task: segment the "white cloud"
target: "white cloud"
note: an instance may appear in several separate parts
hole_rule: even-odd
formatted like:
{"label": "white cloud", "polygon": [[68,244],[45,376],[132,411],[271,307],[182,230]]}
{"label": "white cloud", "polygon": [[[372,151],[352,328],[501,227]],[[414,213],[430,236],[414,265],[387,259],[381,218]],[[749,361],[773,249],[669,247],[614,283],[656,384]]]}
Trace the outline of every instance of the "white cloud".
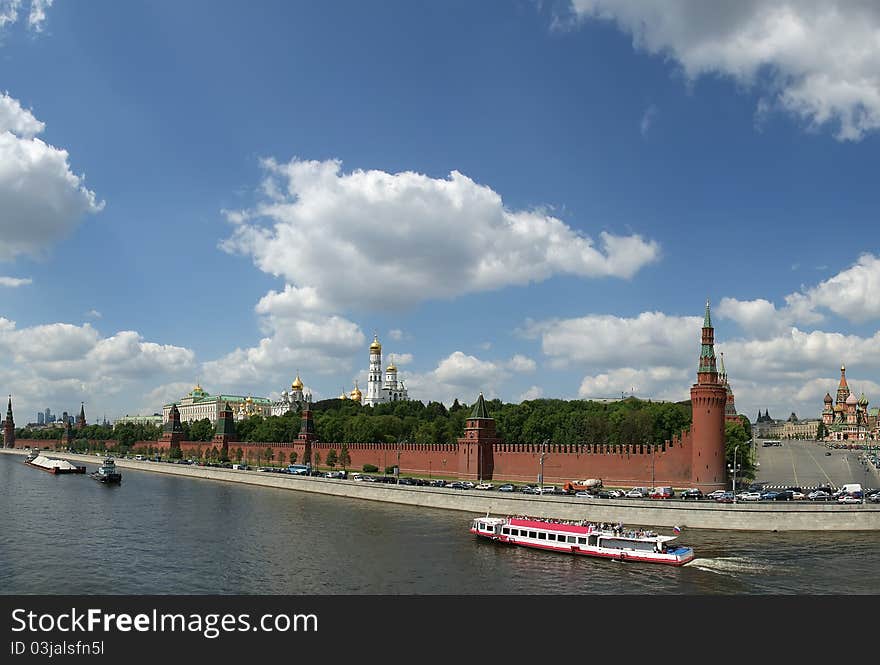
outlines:
{"label": "white cloud", "polygon": [[735,79],[738,83],[756,88],[762,96],[758,111],[777,107],[797,116],[814,128],[829,124],[835,127],[838,140],[858,140],[880,126],[880,5],[876,2],[831,0],[750,0],[741,2],[709,3],[699,0],[571,0],[571,10],[581,20],[611,20],[623,31],[632,35],[634,48],[675,61],[691,82],[704,75],[721,74]]}
{"label": "white cloud", "polygon": [[5,26],[16,22],[18,18],[18,10],[21,4],[21,0],[0,0],[0,29],[4,28]]}
{"label": "white cloud", "polygon": [[84,177],[75,175],[70,169],[67,152],[45,143],[35,136],[43,131],[45,125],[38,121],[29,110],[23,109],[18,101],[4,92],[0,97],[0,209],[4,210],[0,218],[0,260],[10,260],[21,254],[35,256],[65,236],[76,226],[83,214],[99,212],[105,204],[96,200],[95,194],[84,186]]}
{"label": "white cloud", "polygon": [[634,395],[641,399],[676,401],[689,399],[688,391],[695,378],[695,369],[688,375],[688,370],[683,367],[671,367],[657,366],[645,369],[637,369],[629,367],[616,368],[613,372],[584,376],[578,391],[579,398],[611,398],[626,395]]}
{"label": "white cloud", "polygon": [[688,317],[672,316],[657,312],[645,312],[634,318],[623,318],[610,315],[591,315],[577,318],[527,323],[525,334],[529,337],[540,337],[543,352],[551,358],[551,366],[558,368],[568,367],[570,363],[597,366],[629,366],[631,362],[643,365],[695,362],[694,343],[698,344],[703,317]]}
{"label": "white cloud", "polygon": [[404,338],[404,332],[399,329],[393,329],[389,331],[388,335],[392,340],[399,341]]}
{"label": "white cloud", "polygon": [[85,315],[91,318],[102,318],[102,316],[101,312],[95,309],[90,309]]}
{"label": "white cloud", "polygon": [[89,324],[78,326],[65,323],[56,323],[20,328],[12,321],[0,317],[0,352],[7,360],[0,372],[0,383],[15,395],[15,408],[33,411],[50,406],[54,411],[69,410],[83,402],[100,406],[111,416],[114,409],[128,410],[155,386],[156,381],[167,382],[179,376],[192,374],[195,367],[195,354],[186,348],[149,342],[133,331],[122,331],[105,338]]}
{"label": "white cloud", "polygon": [[521,402],[525,401],[538,399],[542,397],[544,392],[542,388],[536,385],[532,385],[523,393],[519,397],[518,401]]}
{"label": "white cloud", "polygon": [[651,104],[643,113],[640,123],[640,131],[643,136],[645,136],[651,128],[658,113],[658,109],[655,105]]}
{"label": "white cloud", "polygon": [[337,311],[344,307],[385,308],[409,306],[419,302],[546,280],[556,274],[628,278],[659,257],[659,245],[638,235],[618,236],[602,230],[597,243],[556,218],[534,211],[512,211],[505,207],[499,194],[454,170],[446,180],[411,172],[389,173],[376,170],[343,173],[340,161],[306,161],[294,159],[284,165],[268,158],[262,162],[267,175],[262,188],[268,198],[253,210],[226,213],[235,226],[232,237],[220,244],[225,250],[250,255],[261,270],[284,278],[290,291],[311,293],[314,301]]}
{"label": "white cloud", "polygon": [[518,354],[508,360],[488,361],[459,351],[455,351],[440,361],[435,369],[426,373],[414,373],[404,377],[411,399],[432,400],[440,401],[449,406],[457,397],[460,402],[471,404],[481,391],[485,397],[491,399],[499,396],[514,372],[526,372],[534,369],[534,361]]}
{"label": "white cloud", "polygon": [[36,32],[42,32],[44,24],[46,20],[46,10],[52,6],[54,0],[32,0],[28,20],[28,27]]}
{"label": "white cloud", "polygon": [[732,298],[723,298],[718,309],[719,315],[736,321],[745,331],[760,337],[780,333],[797,324],[815,324],[825,319],[821,310],[828,310],[851,321],[863,322],[880,317],[880,300],[876,296],[880,287],[880,259],[871,254],[862,254],[855,264],[813,287],[806,288],[785,297],[785,305],[779,308],[765,299],[742,301]]}
{"label": "white cloud", "polygon": [[21,286],[28,285],[32,284],[32,279],[28,278],[17,278],[6,276],[0,276],[0,286],[3,286],[11,288],[15,288]]}
{"label": "white cloud", "polygon": [[389,360],[392,361],[396,365],[402,366],[411,364],[413,360],[413,355],[410,353],[389,353],[388,356]]}

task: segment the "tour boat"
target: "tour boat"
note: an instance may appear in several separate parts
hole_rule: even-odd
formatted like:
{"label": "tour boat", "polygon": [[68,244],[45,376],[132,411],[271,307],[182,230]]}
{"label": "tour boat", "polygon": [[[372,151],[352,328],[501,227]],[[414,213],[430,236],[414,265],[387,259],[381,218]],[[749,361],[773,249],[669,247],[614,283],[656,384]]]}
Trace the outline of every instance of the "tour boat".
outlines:
{"label": "tour boat", "polygon": [[110,484],[117,484],[121,483],[121,475],[117,470],[114,459],[111,457],[106,457],[101,467],[96,471],[90,474],[92,478],[100,482]]}
{"label": "tour boat", "polygon": [[33,449],[29,454],[25,460],[25,464],[53,474],[67,474],[71,473],[84,474],[87,468],[83,465],[76,465],[66,460],[51,458],[41,454],[38,449]]}
{"label": "tour boat", "polygon": [[629,528],[619,524],[598,524],[582,521],[558,520],[529,516],[491,517],[487,515],[473,520],[470,532],[478,536],[498,542],[564,553],[599,557],[622,561],[646,562],[680,566],[694,560],[694,552],[692,548],[672,544],[677,536],[660,535],[650,530]]}

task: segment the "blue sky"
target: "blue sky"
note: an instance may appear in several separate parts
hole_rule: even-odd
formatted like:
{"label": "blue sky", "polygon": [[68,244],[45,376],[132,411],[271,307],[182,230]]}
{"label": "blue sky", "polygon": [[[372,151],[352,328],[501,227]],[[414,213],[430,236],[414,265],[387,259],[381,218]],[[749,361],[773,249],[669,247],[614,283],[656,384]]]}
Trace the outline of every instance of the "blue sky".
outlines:
{"label": "blue sky", "polygon": [[478,392],[508,401],[635,394],[652,399],[685,399],[694,380],[703,306],[707,297],[740,412],[814,416],[846,362],[850,386],[880,401],[879,262],[875,233],[880,111],[880,12],[867,4],[759,1],[718,9],[688,0],[476,3],[325,3],[137,2],[0,0],[0,350],[4,351],[0,387],[14,395],[18,423],[33,419],[37,409],[72,410],[85,400],[90,418],[156,411],[199,381],[207,391],[276,396],[298,372],[317,399],[365,385],[369,341],[376,330],[415,399],[471,402]]}

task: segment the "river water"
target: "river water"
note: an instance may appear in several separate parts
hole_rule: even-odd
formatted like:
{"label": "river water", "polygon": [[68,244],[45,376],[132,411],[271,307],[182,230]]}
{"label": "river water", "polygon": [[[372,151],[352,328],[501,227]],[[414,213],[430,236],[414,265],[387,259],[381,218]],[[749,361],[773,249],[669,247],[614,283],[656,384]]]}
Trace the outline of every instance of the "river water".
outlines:
{"label": "river water", "polygon": [[880,533],[754,533],[684,530],[679,541],[695,548],[697,560],[681,568],[609,561],[541,552],[478,541],[468,531],[471,514],[347,499],[122,469],[123,484],[108,487],[82,475],[53,476],[24,465],[21,456],[0,455],[0,483],[4,505],[0,513],[0,592],[8,594],[674,594],[880,594]]}

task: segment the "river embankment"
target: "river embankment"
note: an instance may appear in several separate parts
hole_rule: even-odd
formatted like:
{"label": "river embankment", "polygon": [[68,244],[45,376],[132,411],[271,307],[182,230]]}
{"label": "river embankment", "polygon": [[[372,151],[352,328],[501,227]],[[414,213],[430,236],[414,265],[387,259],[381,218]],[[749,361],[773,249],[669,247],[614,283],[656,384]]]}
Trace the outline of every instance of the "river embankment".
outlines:
{"label": "river embankment", "polygon": [[[347,498],[453,510],[475,514],[526,514],[561,519],[621,522],[626,524],[701,529],[751,531],[880,531],[880,504],[815,504],[807,502],[794,502],[759,504],[720,504],[712,502],[688,502],[676,500],[602,499],[586,499],[569,496],[538,496],[492,491],[461,490],[431,487],[404,486],[282,474],[125,459],[117,459],[116,464],[119,468],[193,478],[331,495]],[[49,452],[54,457],[99,465],[103,457]],[[2,453],[24,455],[28,452],[20,449],[0,449]]]}

